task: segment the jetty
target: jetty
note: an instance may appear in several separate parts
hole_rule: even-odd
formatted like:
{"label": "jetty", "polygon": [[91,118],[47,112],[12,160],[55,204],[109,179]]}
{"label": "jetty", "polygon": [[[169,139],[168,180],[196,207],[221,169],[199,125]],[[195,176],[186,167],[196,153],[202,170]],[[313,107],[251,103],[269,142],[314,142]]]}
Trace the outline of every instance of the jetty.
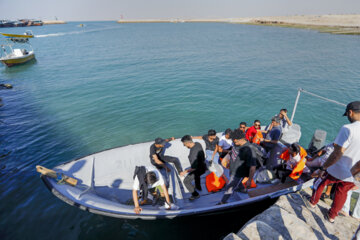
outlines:
{"label": "jetty", "polygon": [[56,24],[66,24],[66,22],[65,21],[57,20],[49,20],[47,21],[43,21],[44,26],[45,25]]}
{"label": "jetty", "polygon": [[252,219],[248,222],[236,233],[230,233],[223,240],[239,240],[290,239],[304,239],[308,240],[327,239],[351,239],[360,223],[360,221],[349,216],[345,217],[340,215],[335,219],[335,223],[330,223],[323,217],[330,207],[331,200],[324,201],[320,200],[315,209],[308,209],[305,204],[303,198],[311,196],[311,189],[308,188],[299,192],[281,196],[274,205]]}
{"label": "jetty", "polygon": [[219,23],[245,24],[252,25],[275,26],[279,27],[300,28],[305,29],[316,30],[322,33],[324,33],[354,35],[360,35],[360,14],[353,14],[349,15],[306,15],[284,16],[262,17],[231,18],[211,19],[183,19],[179,18],[163,19],[147,19],[129,20],[123,19],[116,21],[119,23],[191,23],[195,22],[210,23],[218,22]]}

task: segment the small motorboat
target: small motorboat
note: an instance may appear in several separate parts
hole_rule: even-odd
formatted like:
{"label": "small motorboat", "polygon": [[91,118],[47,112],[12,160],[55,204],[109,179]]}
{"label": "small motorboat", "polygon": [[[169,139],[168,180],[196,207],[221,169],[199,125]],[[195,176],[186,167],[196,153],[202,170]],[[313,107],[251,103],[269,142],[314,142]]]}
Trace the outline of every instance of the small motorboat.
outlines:
{"label": "small motorboat", "polygon": [[0,45],[1,49],[0,61],[6,66],[10,67],[28,62],[36,57],[33,49],[29,41],[29,39],[34,37],[31,31],[26,31],[23,35],[15,34],[0,33],[2,35],[6,37],[6,42]]}
{"label": "small motorboat", "polygon": [[[223,205],[217,205],[224,193],[224,189],[214,193],[206,191],[205,178],[210,172],[203,174],[201,179],[202,189],[200,198],[194,201],[189,200],[191,195],[184,186],[181,178],[173,167],[169,177],[169,193],[173,201],[180,209],[166,211],[162,205],[143,205],[141,214],[135,214],[134,207],[131,203],[134,170],[136,166],[150,166],[149,149],[153,142],[147,142],[119,147],[99,152],[56,166],[50,174],[40,171],[42,179],[50,191],[56,196],[67,203],[93,213],[119,218],[134,219],[144,219],[153,220],[161,218],[175,218],[194,215],[222,214],[247,207],[258,202],[302,189],[311,185],[312,180],[305,178],[300,181],[282,184],[277,182],[271,183],[257,183],[257,187],[245,193],[235,192],[228,203]],[[185,148],[179,138],[166,145],[165,155],[178,157],[184,169],[190,166],[188,159],[189,149]],[[300,137],[300,126],[296,124],[288,134],[293,140],[292,142],[297,142]],[[204,140],[193,140],[199,142],[205,150]],[[44,169],[39,166],[37,168]]]}

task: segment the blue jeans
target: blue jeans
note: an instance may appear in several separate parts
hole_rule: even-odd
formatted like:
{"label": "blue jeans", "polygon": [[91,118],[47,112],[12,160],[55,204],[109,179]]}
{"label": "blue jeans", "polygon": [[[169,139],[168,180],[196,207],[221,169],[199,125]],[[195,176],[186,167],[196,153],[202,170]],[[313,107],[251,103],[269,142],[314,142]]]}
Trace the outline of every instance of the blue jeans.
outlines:
{"label": "blue jeans", "polygon": [[[214,152],[215,151],[207,150],[206,151],[206,162],[207,166],[208,164],[211,159]],[[216,153],[213,160],[215,163],[219,163],[219,155],[220,154]]]}

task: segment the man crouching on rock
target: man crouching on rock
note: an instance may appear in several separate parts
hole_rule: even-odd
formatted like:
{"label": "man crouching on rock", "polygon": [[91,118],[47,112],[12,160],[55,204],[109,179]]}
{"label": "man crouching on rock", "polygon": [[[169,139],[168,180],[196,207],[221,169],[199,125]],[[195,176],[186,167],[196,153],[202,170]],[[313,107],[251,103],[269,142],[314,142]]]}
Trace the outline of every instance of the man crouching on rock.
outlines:
{"label": "man crouching on rock", "polygon": [[149,188],[150,189],[160,186],[162,189],[165,197],[166,203],[165,202],[166,209],[170,209],[171,204],[167,188],[164,181],[162,176],[158,170],[153,167],[136,166],[134,174],[134,181],[132,195],[133,193],[134,208],[134,212],[139,215],[142,210],[139,205],[138,191],[140,191],[141,197],[142,199],[141,204],[145,204],[148,199]]}

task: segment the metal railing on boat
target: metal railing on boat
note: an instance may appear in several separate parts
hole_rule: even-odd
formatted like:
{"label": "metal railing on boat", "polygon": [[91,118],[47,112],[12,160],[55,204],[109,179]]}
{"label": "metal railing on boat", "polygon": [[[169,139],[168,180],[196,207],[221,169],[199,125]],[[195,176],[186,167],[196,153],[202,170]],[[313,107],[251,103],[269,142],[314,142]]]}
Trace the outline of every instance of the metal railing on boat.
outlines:
{"label": "metal railing on boat", "polygon": [[294,106],[291,118],[291,122],[293,122],[293,121],[295,114],[298,103],[300,96],[301,92],[305,93],[310,95],[321,99],[326,101],[334,103],[341,106],[345,106],[346,108],[346,104],[341,103],[335,100],[330,99],[316,94],[308,91],[302,88],[298,88],[298,91]]}

